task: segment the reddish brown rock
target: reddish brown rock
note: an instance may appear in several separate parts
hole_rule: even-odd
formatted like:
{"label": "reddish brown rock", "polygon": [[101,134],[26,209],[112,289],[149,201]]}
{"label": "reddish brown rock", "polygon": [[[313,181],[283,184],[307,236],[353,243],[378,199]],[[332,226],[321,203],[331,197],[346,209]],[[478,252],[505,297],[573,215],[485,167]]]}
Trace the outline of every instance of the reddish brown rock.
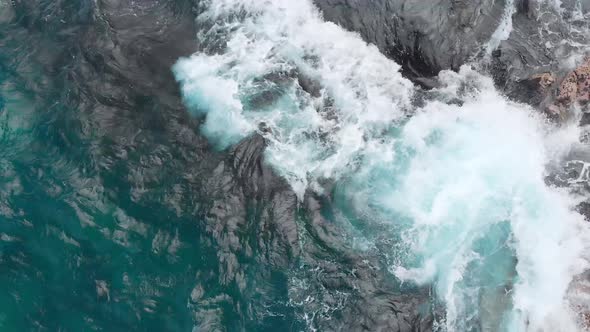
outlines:
{"label": "reddish brown rock", "polygon": [[582,65],[572,72],[567,75],[561,84],[558,92],[557,103],[562,107],[568,107],[578,103],[585,105],[590,99],[590,57]]}
{"label": "reddish brown rock", "polygon": [[555,79],[554,74],[546,72],[548,73],[537,74],[532,76],[533,81],[534,80],[538,80],[538,84],[539,88],[543,91],[545,91],[550,87],[552,86],[555,81]]}
{"label": "reddish brown rock", "polygon": [[568,74],[560,86],[557,98],[557,101],[562,104],[567,105],[571,104],[576,98],[577,94],[577,76],[575,71]]}
{"label": "reddish brown rock", "polygon": [[[557,93],[553,100],[545,103],[545,110],[548,116],[557,120],[565,120],[568,116],[568,112],[572,106],[576,105],[587,106],[590,100],[590,56],[577,68],[573,71],[567,74],[557,89]],[[555,81],[555,77],[550,73],[544,73],[531,77],[539,83],[537,83],[539,91],[546,96],[551,95],[550,88]]]}
{"label": "reddish brown rock", "polygon": [[590,58],[586,63],[586,65],[582,67],[577,70],[578,84],[578,102],[585,104],[590,101]]}

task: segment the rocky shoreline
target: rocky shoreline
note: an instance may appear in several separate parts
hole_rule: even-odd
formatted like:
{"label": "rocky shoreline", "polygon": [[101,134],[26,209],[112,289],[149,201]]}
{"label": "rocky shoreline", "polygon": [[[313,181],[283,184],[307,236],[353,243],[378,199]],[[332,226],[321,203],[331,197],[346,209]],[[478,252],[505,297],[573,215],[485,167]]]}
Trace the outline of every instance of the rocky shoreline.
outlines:
{"label": "rocky shoreline", "polygon": [[[316,291],[318,299],[307,307],[320,311],[326,306],[337,306],[347,300],[337,319],[319,318],[319,330],[354,330],[427,331],[432,329],[432,311],[425,314],[430,288],[415,290],[411,295],[401,294],[377,256],[354,251],[338,237],[345,232],[323,217],[333,210],[329,199],[309,192],[300,203],[289,185],[263,162],[265,143],[261,136],[254,135],[228,151],[215,151],[198,132],[200,119],[194,119],[186,111],[170,68],[178,58],[191,55],[201,47],[196,35],[195,17],[199,11],[199,1],[115,0],[82,1],[77,7],[66,1],[56,1],[48,6],[43,0],[16,0],[14,10],[0,17],[0,21],[9,21],[18,15],[26,17],[14,29],[37,44],[48,30],[63,47],[50,46],[45,54],[34,60],[44,70],[41,81],[23,74],[23,80],[40,94],[47,88],[38,82],[49,82],[68,91],[58,101],[80,110],[71,119],[92,147],[88,157],[100,183],[123,183],[108,193],[112,196],[129,196],[135,208],[148,210],[169,201],[175,203],[161,208],[169,215],[194,221],[203,235],[203,251],[215,253],[208,267],[199,272],[199,276],[210,276],[221,270],[216,289],[194,288],[188,305],[204,330],[216,327],[220,314],[207,309],[212,303],[227,302],[228,313],[237,317],[236,330],[251,327],[261,314],[251,310],[250,298],[261,308],[288,292],[263,282],[271,277],[286,281],[285,272],[304,266],[301,278],[312,281],[311,291]],[[491,73],[497,85],[512,99],[533,105],[560,119],[567,119],[571,107],[581,105],[587,109],[590,96],[590,60],[574,62],[576,67],[563,68],[564,53],[581,51],[576,46],[548,47],[544,41],[568,39],[584,44],[586,36],[569,31],[552,11],[543,12],[535,0],[518,0],[512,22],[514,31],[507,39],[498,41],[498,48],[489,53],[486,46],[501,23],[508,1],[480,0],[471,1],[459,0],[414,1],[406,0],[314,0],[326,18],[359,34],[401,65],[405,76],[426,90],[437,85],[436,74],[445,69],[456,70],[473,60],[488,58],[481,69]],[[303,229],[316,241],[300,244],[299,221],[304,219]],[[241,292],[243,299],[230,302],[225,295],[233,291]],[[152,188],[159,183],[170,183],[164,194]],[[540,21],[551,21],[552,25],[535,32]],[[569,18],[584,29],[589,24],[581,19]],[[52,15],[41,14],[39,8],[53,7]],[[109,298],[117,299],[117,290],[110,290]],[[288,294],[303,303],[307,297]],[[183,210],[177,207],[181,202],[192,208]],[[136,151],[150,151],[147,158]],[[317,274],[312,268],[321,267],[323,272]],[[580,8],[585,15],[590,11],[589,7]],[[354,295],[344,299],[344,291]],[[346,275],[354,270],[354,279]],[[584,116],[583,124],[590,123]]]}
{"label": "rocky shoreline", "polygon": [[[475,60],[494,77],[497,86],[513,99],[545,110],[550,117],[565,119],[566,109],[577,102],[585,103],[584,95],[572,96],[572,89],[579,84],[580,91],[587,87],[585,72],[587,63],[582,63],[584,53],[590,50],[582,48],[590,42],[588,17],[590,10],[590,5],[584,4],[578,8],[576,1],[563,1],[561,9],[556,9],[538,0],[496,1],[488,0],[468,1],[450,0],[439,0],[426,6],[422,1],[400,0],[359,1],[355,0],[314,0],[326,18],[349,30],[358,32],[366,41],[377,45],[382,52],[402,65],[404,75],[425,88],[436,86],[436,75],[443,69],[457,70],[462,65],[471,63]],[[503,40],[496,40],[497,49],[486,49],[503,23],[505,9],[512,4],[516,8],[511,18],[509,34],[503,36]]]}

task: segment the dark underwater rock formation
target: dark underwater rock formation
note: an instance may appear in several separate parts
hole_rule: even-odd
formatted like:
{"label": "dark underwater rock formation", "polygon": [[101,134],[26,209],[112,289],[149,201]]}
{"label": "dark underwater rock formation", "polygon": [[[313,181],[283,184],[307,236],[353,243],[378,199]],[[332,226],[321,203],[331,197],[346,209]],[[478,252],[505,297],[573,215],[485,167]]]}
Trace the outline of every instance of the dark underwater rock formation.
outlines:
{"label": "dark underwater rock formation", "polygon": [[[72,198],[69,207],[72,214],[84,218],[84,201],[125,202],[120,208],[131,216],[145,212],[159,216],[160,223],[177,223],[182,231],[194,231],[200,259],[183,272],[190,285],[180,283],[155,289],[159,292],[186,290],[180,305],[165,303],[169,320],[152,320],[155,330],[188,330],[194,325],[201,330],[268,330],[270,326],[287,330],[303,329],[303,315],[313,316],[313,323],[319,330],[390,331],[431,331],[433,316],[427,288],[402,293],[378,253],[353,250],[337,224],[327,218],[332,207],[329,199],[308,192],[301,202],[286,182],[264,163],[264,138],[254,134],[228,151],[215,151],[199,132],[200,119],[192,118],[185,109],[171,67],[179,58],[203,49],[214,52],[219,41],[197,40],[195,17],[199,7],[192,1],[126,0],[14,0],[14,11],[1,13],[0,23],[21,17],[2,40],[25,39],[29,45],[43,44],[43,52],[27,50],[26,54],[0,54],[5,57],[26,58],[42,71],[38,77],[23,69],[18,75],[27,87],[50,102],[38,106],[37,112],[46,112],[52,126],[43,146],[33,150],[36,159],[52,153],[62,156],[55,168],[67,166],[74,177],[63,181]],[[405,75],[426,87],[441,69],[455,69],[483,52],[504,11],[505,1],[479,0],[473,2],[456,0],[421,1],[395,0],[316,0],[325,17],[361,34],[368,41],[375,43],[383,52],[403,65]],[[538,14],[531,1],[521,1],[514,19],[521,32],[515,33],[492,54],[491,67],[498,83],[517,98],[541,104],[557,80],[551,73],[553,55],[546,56],[539,39],[526,40]],[[96,271],[90,293],[81,294],[80,302],[98,297],[105,302],[85,311],[89,319],[106,314],[123,329],[131,330],[155,308],[139,288],[110,285]],[[108,238],[128,246],[133,236],[125,229]],[[131,315],[116,316],[107,301],[120,303]],[[298,80],[307,92],[318,94],[314,82],[303,77]],[[92,245],[84,244],[87,255],[80,260],[95,261]],[[64,290],[49,289],[47,293],[58,300]],[[49,330],[58,330],[41,317],[36,319]],[[67,106],[64,111],[52,113],[53,103]],[[162,249],[142,248],[136,250],[174,251],[172,244]],[[189,324],[178,318],[187,309]],[[145,227],[159,231],[161,225],[155,223]],[[48,91],[61,91],[48,99]]]}
{"label": "dark underwater rock formation", "polygon": [[[71,198],[67,210],[93,227],[99,227],[85,214],[86,204],[118,204],[119,219],[137,223],[142,213],[156,215],[163,224],[176,223],[178,229],[194,233],[199,260],[174,279],[179,283],[167,288],[148,283],[159,294],[186,289],[181,308],[156,296],[148,298],[139,286],[113,285],[97,270],[88,293],[80,294],[80,302],[98,297],[100,302],[83,311],[100,329],[101,315],[107,314],[116,325],[129,331],[148,318],[154,330],[188,330],[194,325],[200,330],[264,330],[269,328],[303,329],[303,314],[319,312],[312,323],[324,330],[341,330],[350,327],[359,330],[428,331],[432,323],[430,315],[417,309],[428,303],[428,294],[406,295],[398,291],[375,253],[358,253],[348,247],[340,229],[320,214],[331,204],[308,195],[301,203],[286,182],[264,163],[264,139],[255,134],[228,151],[215,151],[199,133],[200,120],[190,116],[183,105],[171,68],[177,59],[208,46],[196,39],[195,3],[187,0],[170,1],[92,0],[71,1],[15,0],[14,12],[1,16],[11,24],[3,43],[26,40],[31,49],[17,49],[27,54],[4,54],[0,56],[25,59],[40,72],[37,76],[24,69],[19,78],[47,103],[39,105],[35,112],[43,112],[51,126],[44,146],[31,150],[35,157],[58,156],[62,162],[52,164],[56,169],[65,165],[74,177],[62,181]],[[105,237],[121,245],[133,247],[134,232],[126,228],[111,232],[104,228]],[[167,244],[173,237],[163,225],[145,224],[143,233],[157,233]],[[80,261],[95,262],[98,255],[91,244],[83,244],[86,255]],[[133,248],[149,258],[151,250],[175,252],[171,242],[163,248]],[[59,328],[45,317],[35,318],[39,326],[55,331]],[[63,289],[48,289],[46,293],[56,300],[64,297]],[[295,306],[291,301],[317,296],[318,300]],[[113,302],[131,315],[114,315]],[[156,310],[168,310],[159,319],[148,315]],[[315,241],[301,241],[302,233],[310,233]],[[59,112],[51,111],[54,104],[64,108]],[[34,50],[39,43],[44,45],[42,53]],[[299,280],[307,286],[297,286],[293,280]],[[314,90],[312,82],[307,82],[308,90]],[[46,308],[49,317],[54,309]],[[356,271],[353,277],[346,271]]]}

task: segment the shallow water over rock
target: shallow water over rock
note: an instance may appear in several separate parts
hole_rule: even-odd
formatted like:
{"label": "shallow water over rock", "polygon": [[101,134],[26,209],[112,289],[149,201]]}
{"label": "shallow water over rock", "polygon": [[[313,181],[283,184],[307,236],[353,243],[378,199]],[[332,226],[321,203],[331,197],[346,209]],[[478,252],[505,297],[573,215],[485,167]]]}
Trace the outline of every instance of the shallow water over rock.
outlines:
{"label": "shallow water over rock", "polygon": [[[327,19],[337,21],[379,47],[367,45],[356,35],[325,21],[310,1],[162,1],[82,0],[76,1],[0,0],[0,285],[0,329],[8,331],[188,331],[365,330],[369,331],[492,330],[502,326],[518,332],[521,322],[571,323],[568,309],[558,299],[545,306],[558,314],[551,316],[526,301],[566,296],[578,308],[584,308],[584,281],[570,265],[584,267],[578,246],[585,232],[570,233],[583,217],[569,208],[586,198],[588,150],[577,138],[585,132],[576,125],[548,126],[536,110],[507,100],[485,75],[487,70],[512,77],[514,71],[497,71],[486,62],[481,72],[465,67],[457,74],[440,69],[460,69],[474,45],[484,48],[505,11],[499,2],[439,2],[455,15],[434,20],[425,15],[419,2],[409,2],[393,21],[386,16],[403,2],[345,2],[352,7],[329,12],[335,1],[317,1]],[[562,256],[530,254],[546,246]],[[439,30],[451,26],[454,38],[442,39]],[[498,48],[511,49],[513,33]],[[523,6],[514,17],[514,26],[526,11]],[[463,281],[452,280],[461,268],[465,272]],[[415,30],[405,30],[399,22],[411,23]],[[546,207],[539,219],[537,204]],[[573,274],[577,283],[566,288]],[[581,19],[570,20],[572,30]],[[572,119],[581,117],[572,107]]]}

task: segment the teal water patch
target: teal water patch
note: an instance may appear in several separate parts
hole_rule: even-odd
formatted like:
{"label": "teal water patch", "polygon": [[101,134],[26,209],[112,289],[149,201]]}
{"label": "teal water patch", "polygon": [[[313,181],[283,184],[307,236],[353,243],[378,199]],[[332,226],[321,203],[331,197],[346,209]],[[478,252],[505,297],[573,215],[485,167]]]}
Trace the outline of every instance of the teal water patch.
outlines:
{"label": "teal water patch", "polygon": [[[563,299],[572,277],[585,269],[575,257],[583,257],[585,231],[583,218],[572,210],[576,200],[561,191],[545,184],[544,168],[555,148],[548,144],[546,126],[529,109],[502,99],[493,89],[489,80],[481,77],[475,81],[478,88],[462,106],[433,102],[420,111],[404,125],[400,135],[393,137],[392,158],[375,155],[364,161],[360,168],[337,188],[345,209],[354,220],[360,216],[366,223],[390,224],[400,242],[396,243],[390,255],[392,273],[402,281],[424,285],[433,284],[439,300],[445,304],[446,314],[440,324],[443,330],[477,331],[486,329],[497,331],[525,331],[525,325],[555,324],[575,328],[575,323]],[[554,306],[555,316],[540,306]],[[462,72],[467,78],[474,73]],[[572,142],[560,141],[565,147]],[[378,239],[379,234],[368,235]]]}
{"label": "teal water patch", "polygon": [[[247,295],[231,279],[220,261],[233,251],[218,252],[218,242],[207,231],[200,208],[210,201],[195,178],[196,168],[206,162],[194,157],[196,147],[179,148],[179,134],[166,132],[159,124],[176,122],[179,116],[162,112],[167,108],[146,96],[123,96],[122,108],[111,98],[103,104],[104,96],[94,96],[78,75],[80,70],[93,70],[80,51],[82,43],[77,38],[86,37],[78,24],[82,17],[93,13],[95,1],[36,1],[14,2],[13,16],[3,22],[5,2],[0,1],[0,188],[0,331],[209,331],[214,329],[272,331],[299,326],[286,302],[287,284],[283,273],[272,270],[262,286]],[[232,261],[231,268],[240,270],[251,285],[260,280],[261,264],[246,269]],[[99,83],[111,76],[101,71],[91,74]],[[128,110],[127,101],[133,102],[133,113]]]}
{"label": "teal water patch", "polygon": [[[5,331],[21,331],[39,329],[80,331],[101,329],[115,331],[135,329],[154,330],[190,330],[193,324],[186,296],[195,285],[196,265],[206,266],[204,253],[199,249],[198,233],[188,220],[183,223],[157,223],[158,220],[172,220],[168,211],[154,208],[147,210],[114,193],[106,194],[104,185],[90,167],[86,146],[74,128],[68,127],[67,117],[76,115],[77,111],[59,101],[59,90],[46,91],[47,95],[40,96],[26,86],[26,79],[4,70],[0,76],[0,97],[3,102],[0,117],[0,259],[2,270],[0,281],[3,290],[0,295],[0,328]],[[65,137],[77,139],[74,152]]]}

